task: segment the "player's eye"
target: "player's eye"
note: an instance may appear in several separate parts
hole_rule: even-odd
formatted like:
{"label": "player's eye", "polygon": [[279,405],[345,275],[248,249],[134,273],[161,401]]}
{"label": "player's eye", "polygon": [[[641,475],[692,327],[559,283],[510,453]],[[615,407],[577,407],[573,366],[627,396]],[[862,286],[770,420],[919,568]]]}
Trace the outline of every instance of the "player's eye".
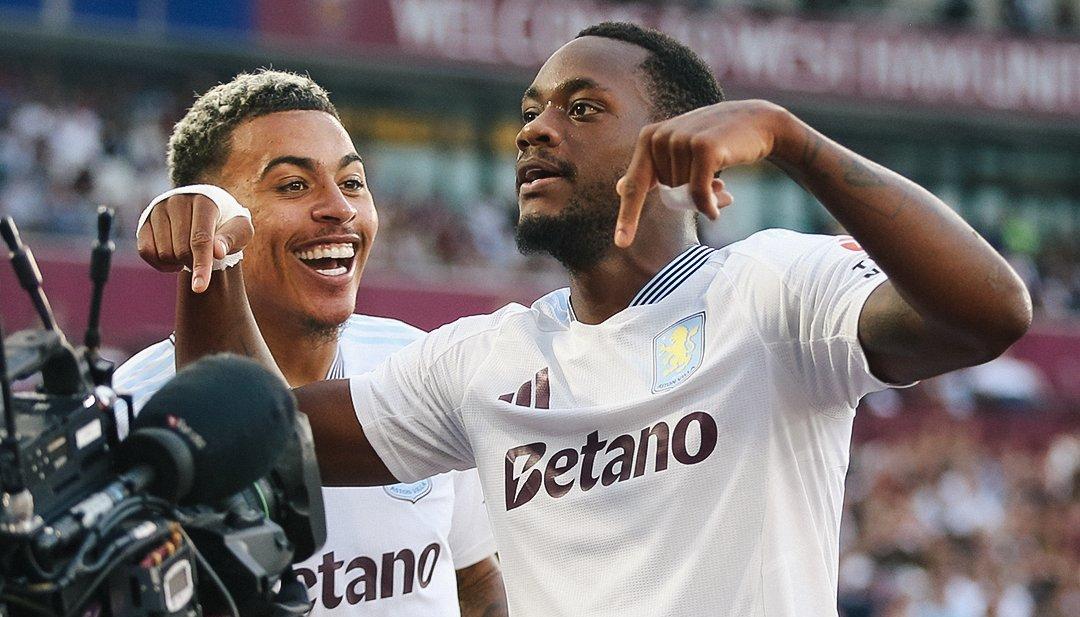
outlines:
{"label": "player's eye", "polygon": [[341,185],[342,189],[346,191],[353,192],[359,191],[365,187],[364,181],[358,178],[355,177],[346,179]]}
{"label": "player's eye", "polygon": [[277,191],[285,193],[299,192],[304,190],[307,188],[307,184],[303,180],[295,179],[279,186]]}
{"label": "player's eye", "polygon": [[521,117],[523,124],[527,124],[531,122],[537,118],[539,114],[535,109],[527,109],[522,112]]}
{"label": "player's eye", "polygon": [[599,107],[591,103],[583,101],[578,101],[571,105],[568,111],[568,115],[573,118],[579,118],[595,114],[600,111]]}

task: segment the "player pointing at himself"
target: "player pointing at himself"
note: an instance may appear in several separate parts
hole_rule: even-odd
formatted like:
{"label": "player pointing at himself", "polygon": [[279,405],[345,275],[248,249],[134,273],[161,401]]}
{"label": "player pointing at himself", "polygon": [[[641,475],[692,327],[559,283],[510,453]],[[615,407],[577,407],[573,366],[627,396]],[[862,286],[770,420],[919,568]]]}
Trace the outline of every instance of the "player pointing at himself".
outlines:
{"label": "player pointing at himself", "polygon": [[[968,225],[926,190],[830,141],[782,108],[763,101],[721,102],[720,90],[703,62],[671,38],[630,25],[605,24],[585,30],[546,61],[524,96],[518,146],[519,246],[549,252],[565,265],[570,288],[551,293],[527,308],[513,304],[491,315],[464,318],[407,347],[366,376],[297,389],[301,409],[310,413],[324,480],[341,484],[407,482],[449,469],[478,467],[492,520],[513,616],[835,616],[839,525],[854,408],[864,393],[990,360],[1023,334],[1030,320],[1029,298],[1017,275]],[[687,186],[698,210],[712,217],[732,200],[715,173],[765,158],[817,197],[858,241],[769,229],[717,251],[698,244],[692,214],[661,206],[656,185]],[[249,318],[226,333],[211,323],[194,335],[205,351],[259,344]],[[212,301],[233,320],[244,311],[227,289],[239,278],[233,269],[213,274]],[[189,294],[180,299],[181,313],[200,300]]]}

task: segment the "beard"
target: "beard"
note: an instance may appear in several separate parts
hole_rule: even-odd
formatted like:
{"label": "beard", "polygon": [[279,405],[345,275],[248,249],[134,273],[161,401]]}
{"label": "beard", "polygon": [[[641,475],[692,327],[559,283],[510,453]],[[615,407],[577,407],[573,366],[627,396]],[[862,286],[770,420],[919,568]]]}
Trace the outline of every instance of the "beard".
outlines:
{"label": "beard", "polygon": [[347,321],[335,324],[321,320],[309,315],[303,317],[302,323],[307,340],[317,344],[322,343],[336,342],[346,327]]}
{"label": "beard", "polygon": [[552,215],[532,214],[521,217],[516,228],[515,237],[518,249],[523,254],[548,253],[572,274],[582,272],[596,265],[614,246],[614,234],[621,200],[615,190],[615,185],[622,172],[609,181],[590,184],[575,192],[561,212]]}

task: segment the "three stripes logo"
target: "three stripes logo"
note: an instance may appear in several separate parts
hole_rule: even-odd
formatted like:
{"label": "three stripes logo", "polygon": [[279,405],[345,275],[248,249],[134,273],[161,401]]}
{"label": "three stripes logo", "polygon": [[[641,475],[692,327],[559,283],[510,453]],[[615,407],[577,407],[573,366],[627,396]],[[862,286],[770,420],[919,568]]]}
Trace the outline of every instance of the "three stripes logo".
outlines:
{"label": "three stripes logo", "polygon": [[499,400],[519,406],[540,409],[549,409],[550,392],[547,366],[536,373],[534,379],[525,382],[516,391],[499,396]]}

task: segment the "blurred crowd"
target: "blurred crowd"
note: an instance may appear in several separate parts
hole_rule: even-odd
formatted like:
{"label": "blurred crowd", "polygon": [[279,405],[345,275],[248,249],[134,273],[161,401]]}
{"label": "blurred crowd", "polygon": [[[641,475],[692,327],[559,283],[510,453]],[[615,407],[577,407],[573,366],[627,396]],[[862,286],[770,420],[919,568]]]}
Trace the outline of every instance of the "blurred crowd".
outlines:
{"label": "blurred crowd", "polygon": [[[90,235],[93,231],[93,212],[100,203],[118,210],[116,237],[130,239],[141,207],[170,185],[163,158],[172,123],[182,115],[190,90],[134,87],[105,90],[63,88],[48,75],[10,74],[0,74],[0,214],[13,216],[24,231],[64,235]],[[454,208],[435,200],[417,203],[378,192],[377,170],[372,179],[381,217],[380,240],[372,257],[374,267],[417,273],[434,265],[463,269],[509,269],[557,275],[549,260],[518,256],[513,241],[514,205],[511,199],[483,198],[465,208]],[[1072,233],[1044,238],[1037,229],[1018,220],[1006,220],[996,229],[980,230],[1006,254],[1028,284],[1039,314],[1056,318],[1080,313],[1080,240]]]}
{"label": "blurred crowd", "polygon": [[1049,234],[1040,233],[1033,225],[1017,219],[1007,219],[995,229],[982,230],[985,237],[1008,258],[1009,262],[1024,280],[1030,290],[1036,311],[1044,317],[1059,318],[1080,313],[1080,239],[1072,229]]}
{"label": "blurred crowd", "polygon": [[0,71],[0,213],[12,216],[24,231],[84,235],[93,233],[95,207],[103,203],[118,211],[118,238],[131,237],[141,206],[170,186],[164,162],[165,145],[172,124],[184,110],[175,104],[176,97],[163,90],[114,83],[112,87],[81,87],[64,83],[54,72]]}
{"label": "blurred crowd", "polygon": [[978,433],[978,424],[936,420],[917,430],[895,431],[853,446],[841,532],[839,591],[842,617],[1068,617],[1080,615],[1080,437],[1065,431],[1054,437],[1040,436],[1035,446]]}

